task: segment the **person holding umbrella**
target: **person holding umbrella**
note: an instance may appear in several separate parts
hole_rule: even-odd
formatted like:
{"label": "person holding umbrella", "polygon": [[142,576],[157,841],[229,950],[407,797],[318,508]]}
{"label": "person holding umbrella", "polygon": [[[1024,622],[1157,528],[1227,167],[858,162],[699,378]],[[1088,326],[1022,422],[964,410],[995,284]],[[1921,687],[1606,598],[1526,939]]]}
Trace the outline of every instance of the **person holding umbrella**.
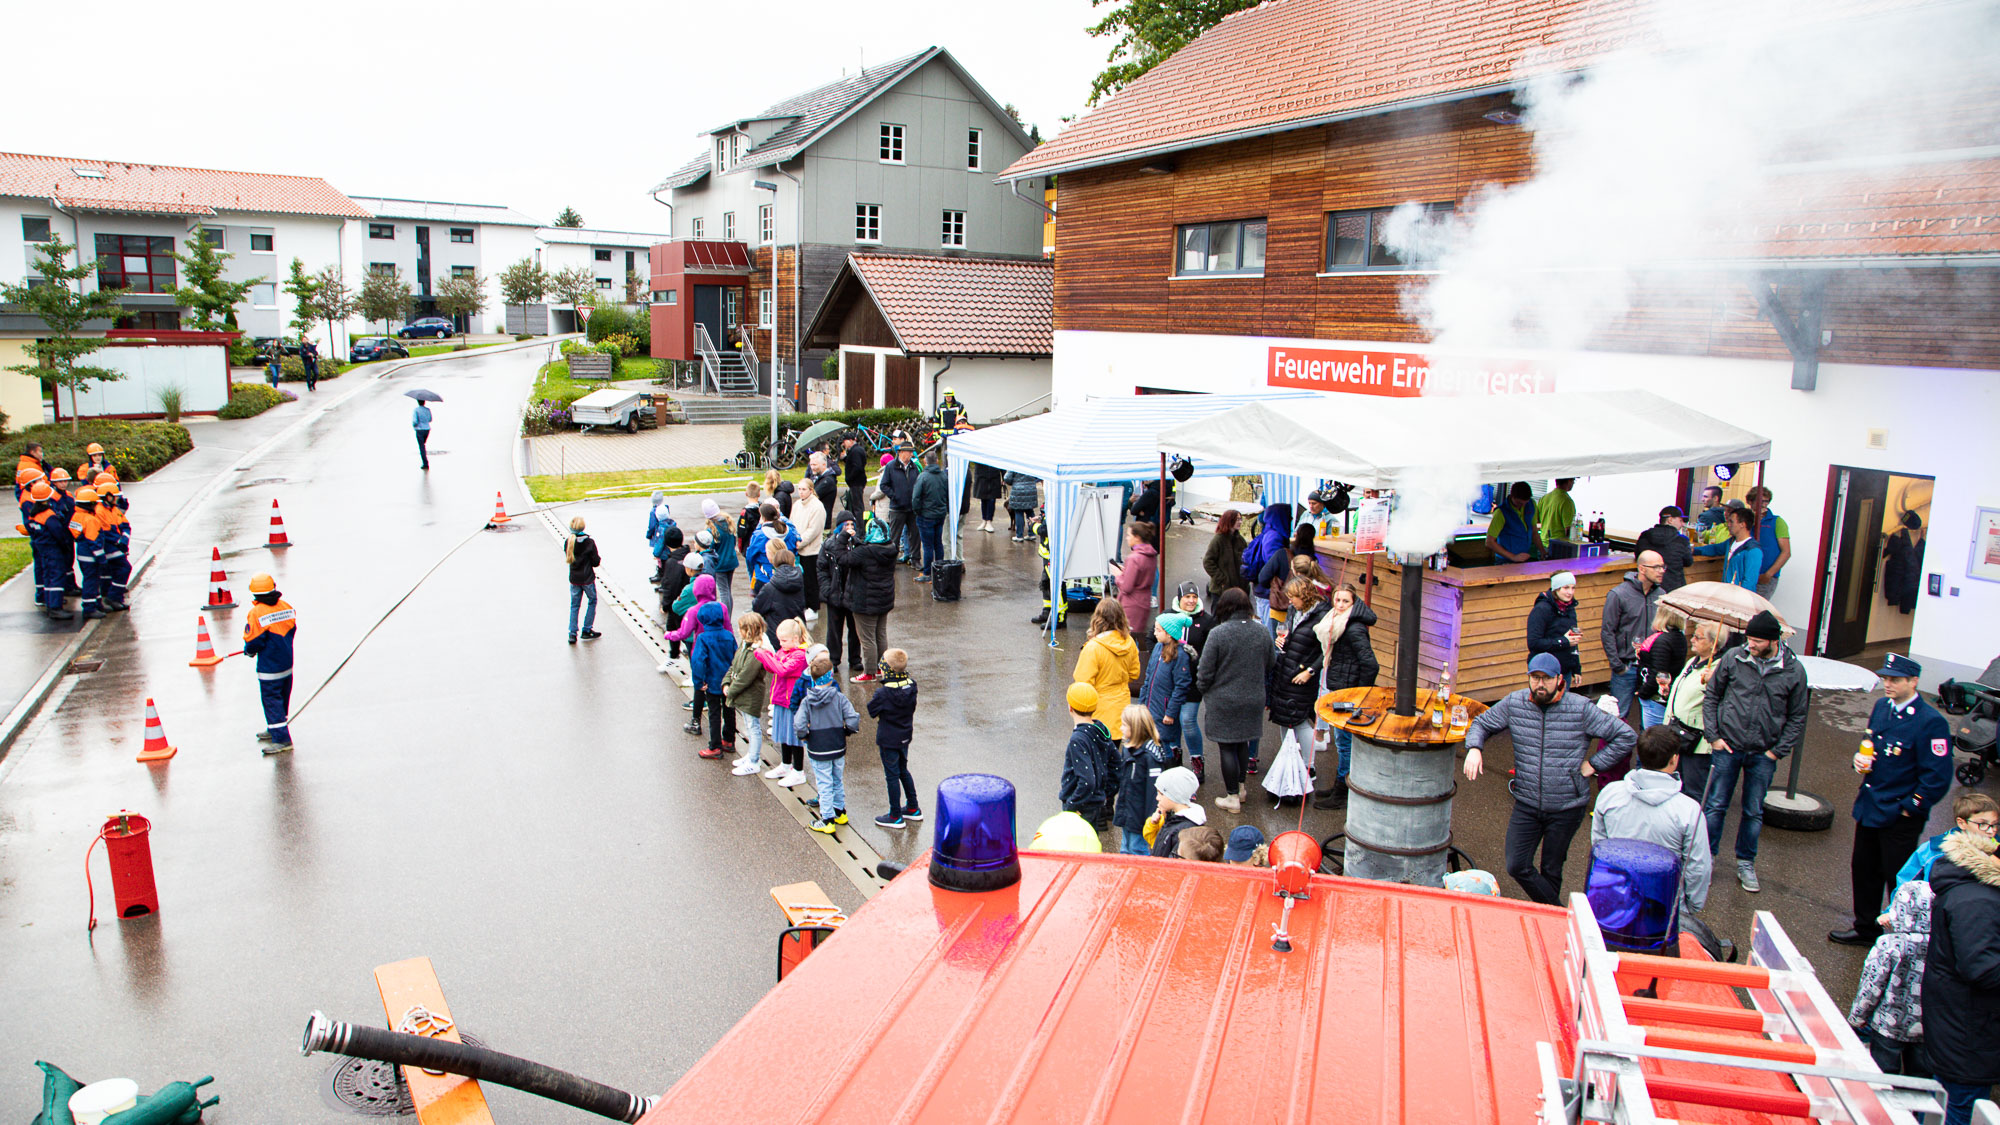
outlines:
{"label": "person holding umbrella", "polygon": [[419,388],[404,392],[406,396],[411,397],[417,401],[412,417],[412,422],[424,472],[429,470],[427,442],[432,422],[432,413],[427,404],[433,402],[442,402],[441,396],[428,390]]}

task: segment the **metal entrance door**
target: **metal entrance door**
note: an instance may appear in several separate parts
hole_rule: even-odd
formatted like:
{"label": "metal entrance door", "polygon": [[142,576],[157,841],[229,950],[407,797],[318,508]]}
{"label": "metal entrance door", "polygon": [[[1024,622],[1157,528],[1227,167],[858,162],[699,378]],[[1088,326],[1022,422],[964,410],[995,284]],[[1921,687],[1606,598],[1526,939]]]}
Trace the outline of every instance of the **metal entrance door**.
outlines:
{"label": "metal entrance door", "polygon": [[693,316],[695,321],[707,327],[710,340],[720,349],[729,346],[724,332],[722,295],[723,287],[699,285],[693,287]]}
{"label": "metal entrance door", "polygon": [[1823,560],[1828,576],[1820,612],[1820,654],[1833,659],[1849,656],[1866,648],[1870,614],[1880,556],[1884,507],[1887,502],[1889,473],[1877,470],[1836,467],[1833,481],[1835,517],[1831,525],[1838,533],[1824,542]]}

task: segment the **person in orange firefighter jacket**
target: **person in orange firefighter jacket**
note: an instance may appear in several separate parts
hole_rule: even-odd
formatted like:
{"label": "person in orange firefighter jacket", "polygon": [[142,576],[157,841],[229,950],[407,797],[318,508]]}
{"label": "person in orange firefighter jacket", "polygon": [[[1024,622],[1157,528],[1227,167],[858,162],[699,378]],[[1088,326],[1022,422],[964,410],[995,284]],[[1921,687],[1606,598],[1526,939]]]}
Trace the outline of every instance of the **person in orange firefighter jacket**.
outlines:
{"label": "person in orange firefighter jacket", "polygon": [[108,612],[127,610],[126,597],[131,570],[130,558],[130,525],[124,514],[125,501],[120,492],[115,475],[108,471],[98,473],[91,486],[99,494],[96,512],[100,526],[100,537],[104,544],[104,558],[100,573],[100,595],[103,607]]}
{"label": "person in orange firefighter jacket", "polygon": [[74,615],[64,607],[61,564],[69,539],[68,529],[56,516],[52,506],[55,491],[44,479],[31,484],[23,510],[22,530],[29,540],[32,554],[35,601],[52,620],[70,620]]}
{"label": "person in orange firefighter jacket", "polygon": [[269,743],[262,753],[271,755],[291,750],[293,745],[288,726],[289,704],[292,689],[296,619],[294,609],[281,599],[271,574],[259,573],[251,578],[248,586],[254,600],[243,630],[243,652],[255,659],[267,729],[257,735],[258,740]]}
{"label": "person in orange firefighter jacket", "polygon": [[97,513],[98,499],[95,490],[86,486],[78,490],[75,496],[68,524],[80,577],[81,592],[79,610],[84,620],[106,616],[101,604],[102,580],[107,539]]}
{"label": "person in orange firefighter jacket", "polygon": [[[56,493],[52,505],[58,519],[66,526],[72,522],[76,505],[74,494],[75,484],[65,469],[58,466],[49,471],[48,482]],[[81,589],[78,579],[78,563],[76,545],[73,539],[65,541],[63,547],[64,555],[61,566],[65,597],[80,597]]]}
{"label": "person in orange firefighter jacket", "polygon": [[100,475],[108,472],[116,479],[116,468],[110,463],[101,443],[91,442],[86,447],[87,460],[77,468],[76,479],[80,482],[90,483],[94,486]]}

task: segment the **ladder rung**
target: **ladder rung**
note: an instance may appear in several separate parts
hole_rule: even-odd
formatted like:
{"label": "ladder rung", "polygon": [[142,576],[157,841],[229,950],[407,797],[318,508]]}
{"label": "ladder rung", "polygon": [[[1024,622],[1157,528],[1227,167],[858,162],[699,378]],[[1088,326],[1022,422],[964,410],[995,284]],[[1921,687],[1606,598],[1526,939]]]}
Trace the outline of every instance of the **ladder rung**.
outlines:
{"label": "ladder rung", "polygon": [[1619,953],[1612,958],[1614,973],[1628,973],[1746,988],[1768,988],[1770,984],[1770,971],[1760,966],[1689,960],[1645,954]]}
{"label": "ladder rung", "polygon": [[1636,1023],[1669,1022],[1744,1031],[1761,1032],[1765,1026],[1765,1017],[1759,1012],[1750,1009],[1639,997],[1624,997],[1623,1003],[1627,1018]]}
{"label": "ladder rung", "polygon": [[1640,1031],[1646,1044],[1659,1047],[1749,1058],[1814,1065],[1821,1061],[1818,1051],[1807,1044],[1781,1042],[1759,1037],[1654,1028],[1645,1028]]}
{"label": "ladder rung", "polygon": [[1811,1098],[1801,1092],[1753,1088],[1689,1079],[1649,1076],[1644,1080],[1648,1096],[1660,1100],[1799,1117],[1810,1117],[1812,1110]]}

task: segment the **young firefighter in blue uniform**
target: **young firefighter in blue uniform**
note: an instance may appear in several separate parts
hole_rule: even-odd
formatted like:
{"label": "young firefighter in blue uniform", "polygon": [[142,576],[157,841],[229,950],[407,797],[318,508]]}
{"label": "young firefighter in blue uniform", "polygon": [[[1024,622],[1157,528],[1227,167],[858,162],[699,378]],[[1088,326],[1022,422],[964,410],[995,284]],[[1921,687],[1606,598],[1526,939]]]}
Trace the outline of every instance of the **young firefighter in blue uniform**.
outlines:
{"label": "young firefighter in blue uniform", "polygon": [[73,542],[81,589],[79,612],[84,620],[106,616],[101,604],[106,547],[110,536],[105,534],[97,513],[98,497],[94,489],[86,487],[76,490],[68,525]]}
{"label": "young firefighter in blue uniform", "polygon": [[254,600],[244,627],[243,653],[256,658],[256,666],[267,730],[258,734],[258,740],[270,743],[262,752],[267,756],[291,750],[293,745],[288,726],[289,702],[292,690],[296,618],[294,609],[281,599],[270,574],[260,573],[251,578],[249,588]]}
{"label": "young firefighter in blue uniform", "polygon": [[63,606],[62,562],[70,537],[67,527],[59,520],[53,509],[54,489],[44,480],[35,480],[26,491],[27,502],[23,506],[25,533],[30,540],[37,602],[51,620],[70,620],[74,615]]}
{"label": "young firefighter in blue uniform", "polygon": [[1868,722],[1867,735],[1873,742],[1872,758],[1864,751],[1856,755],[1852,766],[1864,779],[1852,810],[1856,825],[1851,861],[1854,925],[1828,934],[1829,941],[1867,947],[1882,933],[1877,919],[1883,908],[1883,894],[1919,843],[1930,810],[1946,796],[1952,781],[1951,733],[1946,719],[1917,692],[1921,665],[1905,656],[1890,653],[1879,671],[1887,697],[1877,701]]}
{"label": "young firefighter in blue uniform", "polygon": [[130,544],[130,524],[123,514],[127,503],[120,493],[115,475],[107,471],[98,473],[91,486],[98,494],[96,513],[100,524],[100,537],[104,545],[104,555],[100,573],[100,595],[103,609],[110,613],[127,610],[126,598],[131,569],[129,558]]}

